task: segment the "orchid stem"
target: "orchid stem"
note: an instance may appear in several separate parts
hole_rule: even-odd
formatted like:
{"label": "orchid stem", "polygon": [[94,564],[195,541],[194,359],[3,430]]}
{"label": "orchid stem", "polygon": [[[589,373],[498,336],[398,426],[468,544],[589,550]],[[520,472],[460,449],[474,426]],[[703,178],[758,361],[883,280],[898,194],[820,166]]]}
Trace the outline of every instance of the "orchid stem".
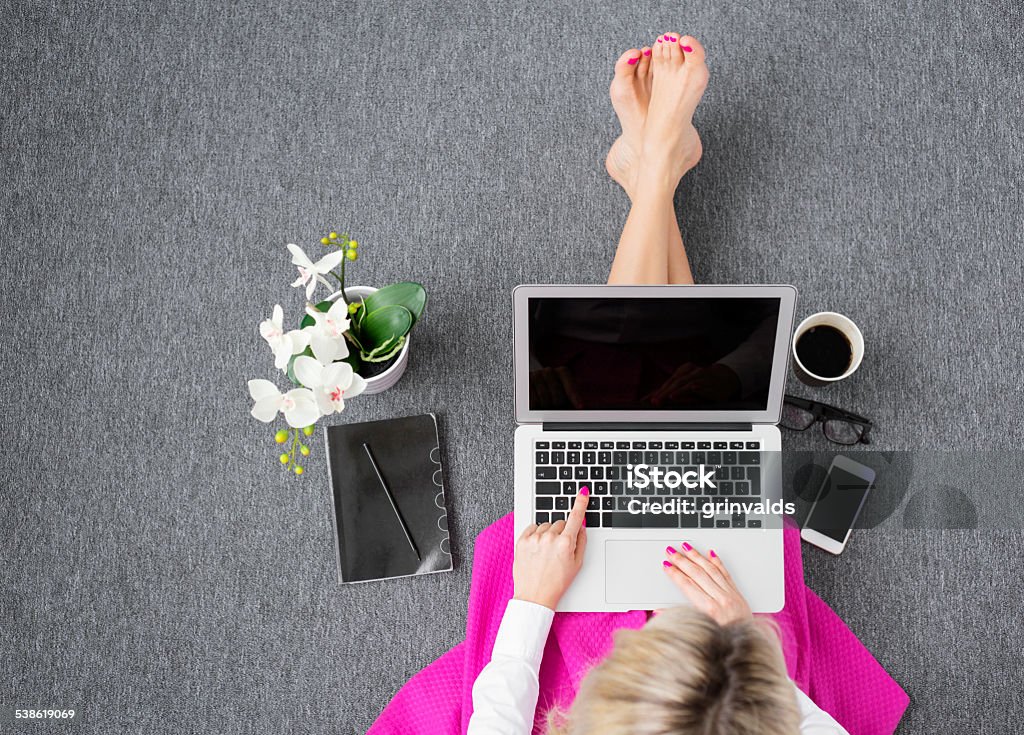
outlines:
{"label": "orchid stem", "polygon": [[342,297],[347,306],[349,303],[345,290],[345,269],[347,257],[346,257],[341,260],[340,267],[340,275],[339,280]]}
{"label": "orchid stem", "polygon": [[298,441],[299,431],[298,429],[293,429],[293,438],[291,450],[291,458],[290,463],[291,467],[295,466],[296,459],[295,458],[296,450],[296,446]]}
{"label": "orchid stem", "polygon": [[338,281],[339,285],[339,291],[342,296],[342,300],[347,304],[349,303],[345,295],[344,288],[344,282],[343,277],[339,275],[333,271],[327,271],[334,279]]}

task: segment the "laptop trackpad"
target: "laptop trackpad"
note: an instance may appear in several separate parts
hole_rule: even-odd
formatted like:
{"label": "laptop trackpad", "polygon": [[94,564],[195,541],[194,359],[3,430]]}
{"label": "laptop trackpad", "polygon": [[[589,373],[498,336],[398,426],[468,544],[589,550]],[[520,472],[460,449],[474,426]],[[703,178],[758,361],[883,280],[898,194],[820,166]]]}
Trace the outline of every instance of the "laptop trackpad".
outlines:
{"label": "laptop trackpad", "polygon": [[605,542],[605,597],[607,603],[637,605],[636,609],[650,609],[660,606],[676,605],[687,602],[685,596],[671,581],[663,569],[666,541],[609,540]]}

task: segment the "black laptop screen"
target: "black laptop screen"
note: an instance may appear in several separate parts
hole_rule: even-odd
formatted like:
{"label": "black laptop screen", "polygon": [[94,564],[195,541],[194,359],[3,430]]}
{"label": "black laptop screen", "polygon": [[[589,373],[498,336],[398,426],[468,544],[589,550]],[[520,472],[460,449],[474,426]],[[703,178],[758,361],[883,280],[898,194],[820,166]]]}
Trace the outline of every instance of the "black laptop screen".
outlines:
{"label": "black laptop screen", "polygon": [[779,298],[529,298],[529,409],[543,411],[641,410],[766,411],[780,307]]}

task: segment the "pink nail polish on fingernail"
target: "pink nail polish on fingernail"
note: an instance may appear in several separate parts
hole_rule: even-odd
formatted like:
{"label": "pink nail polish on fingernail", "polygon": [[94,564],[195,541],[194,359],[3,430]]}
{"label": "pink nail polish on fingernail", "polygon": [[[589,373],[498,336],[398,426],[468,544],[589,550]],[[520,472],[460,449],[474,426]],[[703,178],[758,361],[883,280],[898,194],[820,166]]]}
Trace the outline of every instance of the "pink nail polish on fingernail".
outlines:
{"label": "pink nail polish on fingernail", "polygon": [[690,53],[693,51],[692,47],[688,46],[683,46],[682,49],[685,52]]}
{"label": "pink nail polish on fingernail", "polygon": [[648,49],[643,52],[644,57],[645,56],[650,56],[652,52],[650,51],[652,50]]}
{"label": "pink nail polish on fingernail", "polygon": [[637,63],[639,60],[639,58],[632,58],[627,61],[628,65],[633,65]]}
{"label": "pink nail polish on fingernail", "polygon": [[677,553],[675,549],[671,546],[667,546],[665,551],[669,554],[673,554],[673,555]]}
{"label": "pink nail polish on fingernail", "polygon": [[663,566],[666,567],[672,567],[672,565],[669,561],[665,560],[664,562],[663,560]]}
{"label": "pink nail polish on fingernail", "polygon": [[716,558],[717,556],[716,552],[713,549],[709,551],[709,556],[712,558]]}
{"label": "pink nail polish on fingernail", "polygon": [[581,490],[579,491],[581,495],[587,496],[589,495],[589,491],[588,487],[585,486],[579,489]]}
{"label": "pink nail polish on fingernail", "polygon": [[692,550],[692,546],[686,542],[682,542],[682,546],[684,550],[688,552]]}

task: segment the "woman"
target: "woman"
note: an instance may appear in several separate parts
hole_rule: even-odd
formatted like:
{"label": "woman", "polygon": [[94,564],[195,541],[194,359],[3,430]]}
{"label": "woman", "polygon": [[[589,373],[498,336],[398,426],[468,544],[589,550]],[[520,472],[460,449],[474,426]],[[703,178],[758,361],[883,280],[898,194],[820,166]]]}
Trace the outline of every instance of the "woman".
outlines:
{"label": "woman", "polygon": [[[662,568],[692,604],[655,615],[642,630],[618,632],[612,654],[586,675],[570,711],[549,717],[549,732],[572,735],[719,734],[724,735],[839,734],[847,732],[788,680],[779,640],[770,622],[755,619],[720,558],[710,548],[705,555],[684,540],[679,550],[668,546]],[[617,62],[610,95],[623,130],[605,161],[610,175],[624,188],[632,203],[608,279],[611,284],[689,284],[693,282],[672,200],[680,178],[701,158],[701,143],[691,119],[709,78],[702,46],[692,37],[666,32],[652,46],[626,51]],[[528,527],[517,541],[513,566],[514,598],[507,605],[490,661],[475,681],[469,733],[531,733],[538,698],[538,669],[556,606],[582,565],[586,544],[584,514],[590,497],[583,487],[567,520]]]}

